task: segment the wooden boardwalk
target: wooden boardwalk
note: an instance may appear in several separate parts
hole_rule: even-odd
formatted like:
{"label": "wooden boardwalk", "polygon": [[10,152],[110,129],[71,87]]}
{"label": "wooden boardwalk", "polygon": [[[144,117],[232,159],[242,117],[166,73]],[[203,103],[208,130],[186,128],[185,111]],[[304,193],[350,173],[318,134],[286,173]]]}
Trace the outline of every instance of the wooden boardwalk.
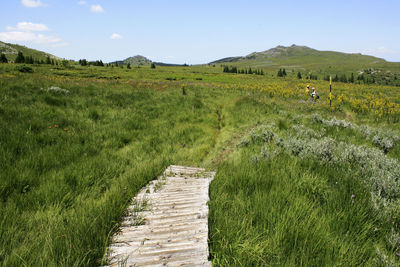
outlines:
{"label": "wooden boardwalk", "polygon": [[208,259],[209,254],[208,247],[208,215],[209,185],[216,172],[206,172],[201,168],[195,168],[172,165],[166,169],[163,175],[143,189],[133,200],[133,204],[129,208],[128,216],[125,218],[119,233],[113,237],[113,242],[109,249],[110,266],[212,266]]}

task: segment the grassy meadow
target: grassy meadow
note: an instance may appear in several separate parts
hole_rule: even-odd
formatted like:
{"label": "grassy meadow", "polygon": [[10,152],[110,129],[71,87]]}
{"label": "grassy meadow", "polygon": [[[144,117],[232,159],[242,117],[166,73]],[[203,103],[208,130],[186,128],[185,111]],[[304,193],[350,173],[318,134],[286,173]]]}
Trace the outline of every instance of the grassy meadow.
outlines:
{"label": "grassy meadow", "polygon": [[137,68],[30,65],[32,73],[21,72],[16,64],[0,64],[0,266],[97,266],[106,264],[106,249],[132,197],[149,181],[156,178],[170,164],[201,166],[218,171],[210,189],[210,227],[209,240],[212,263],[219,266],[399,266],[400,238],[400,144],[400,92],[398,87],[333,83],[333,108],[329,106],[329,82],[312,80],[321,98],[314,103],[305,92],[305,86],[310,82],[292,77],[278,78],[269,73],[262,75],[226,74],[217,66]]}

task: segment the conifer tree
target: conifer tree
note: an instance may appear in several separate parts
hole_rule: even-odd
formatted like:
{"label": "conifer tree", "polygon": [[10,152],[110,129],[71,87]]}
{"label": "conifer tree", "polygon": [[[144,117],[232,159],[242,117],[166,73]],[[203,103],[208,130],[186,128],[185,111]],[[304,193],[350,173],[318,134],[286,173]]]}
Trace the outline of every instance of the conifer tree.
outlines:
{"label": "conifer tree", "polygon": [[15,59],[15,63],[25,63],[25,58],[22,52],[18,52],[17,58]]}
{"label": "conifer tree", "polygon": [[131,64],[129,62],[127,65],[127,69],[131,69]]}
{"label": "conifer tree", "polygon": [[1,53],[0,58],[0,63],[8,63],[8,61],[6,57],[3,53]]}
{"label": "conifer tree", "polygon": [[51,64],[51,60],[49,56],[47,56],[46,60],[46,64],[50,65]]}
{"label": "conifer tree", "polygon": [[350,83],[354,83],[354,75],[355,74],[351,73],[351,76],[349,80]]}
{"label": "conifer tree", "polygon": [[297,77],[298,79],[302,79],[301,73],[299,72],[298,71]]}
{"label": "conifer tree", "polygon": [[282,77],[283,76],[282,71],[282,69],[279,69],[277,76],[280,77]]}
{"label": "conifer tree", "polygon": [[287,74],[286,75],[286,71],[287,70],[283,69],[282,74],[282,76],[286,76]]}
{"label": "conifer tree", "polygon": [[340,82],[347,83],[347,78],[345,74],[344,74],[340,76]]}

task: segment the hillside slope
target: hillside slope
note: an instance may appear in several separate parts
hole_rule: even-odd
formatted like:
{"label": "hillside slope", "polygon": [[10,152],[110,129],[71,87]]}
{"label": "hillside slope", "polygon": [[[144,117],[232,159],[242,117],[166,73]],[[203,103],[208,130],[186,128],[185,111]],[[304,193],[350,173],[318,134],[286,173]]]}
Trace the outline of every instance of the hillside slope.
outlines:
{"label": "hillside slope", "polygon": [[0,53],[1,53],[5,54],[8,60],[13,61],[14,61],[17,56],[18,52],[22,52],[25,56],[31,56],[35,59],[40,60],[44,60],[49,56],[50,58],[59,60],[60,58],[57,57],[48,53],[33,49],[24,46],[13,44],[5,43],[0,41]]}
{"label": "hillside slope", "polygon": [[255,52],[246,56],[234,57],[230,57],[214,61],[208,64],[225,64],[243,67],[266,68],[282,68],[298,70],[325,70],[329,69],[344,71],[353,71],[362,70],[366,68],[383,68],[394,71],[400,71],[400,63],[390,62],[380,58],[366,55],[345,53],[330,51],[321,51],[304,46],[293,45],[288,47],[280,46],[261,52]]}

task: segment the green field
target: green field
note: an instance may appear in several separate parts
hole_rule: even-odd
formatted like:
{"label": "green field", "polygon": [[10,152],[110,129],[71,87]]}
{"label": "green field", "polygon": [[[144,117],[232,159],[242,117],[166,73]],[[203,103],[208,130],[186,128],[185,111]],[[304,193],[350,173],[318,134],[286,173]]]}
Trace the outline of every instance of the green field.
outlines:
{"label": "green field", "polygon": [[29,65],[33,72],[21,72],[21,66],[0,63],[0,266],[97,266],[105,264],[106,249],[132,197],[149,181],[156,178],[170,164],[206,167],[218,171],[210,189],[210,227],[209,240],[212,263],[216,266],[399,266],[400,260],[396,255],[400,247],[400,132],[400,87],[364,84],[333,83],[333,106],[328,105],[329,83],[321,80],[311,82],[317,89],[321,99],[313,102],[304,90],[309,81],[290,76],[281,79],[271,75],[225,74],[220,66],[164,67],[135,67],[131,69],[116,67]]}

